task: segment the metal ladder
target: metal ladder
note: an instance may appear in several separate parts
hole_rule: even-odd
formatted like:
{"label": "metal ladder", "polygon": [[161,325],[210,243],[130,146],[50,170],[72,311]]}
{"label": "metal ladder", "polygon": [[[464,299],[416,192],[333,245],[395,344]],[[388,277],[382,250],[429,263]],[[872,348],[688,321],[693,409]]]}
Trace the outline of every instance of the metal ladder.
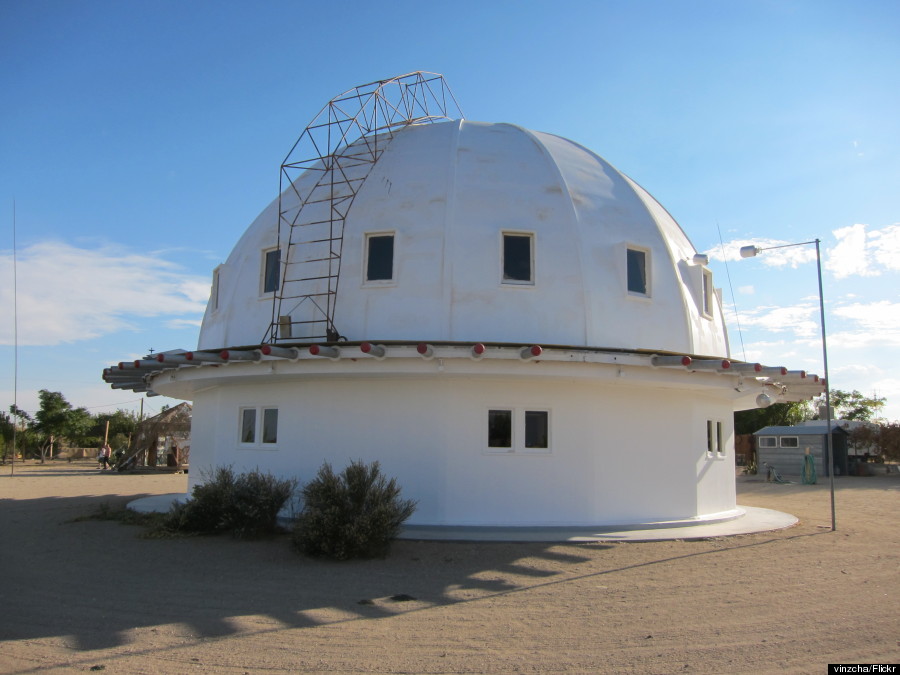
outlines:
{"label": "metal ladder", "polygon": [[271,320],[262,343],[336,341],[342,337],[334,322],[338,293],[345,221],[355,198],[375,164],[381,157],[398,129],[410,125],[464,117],[443,77],[439,74],[418,71],[354,87],[329,101],[302,133],[281,165],[278,207],[278,282],[273,293]]}

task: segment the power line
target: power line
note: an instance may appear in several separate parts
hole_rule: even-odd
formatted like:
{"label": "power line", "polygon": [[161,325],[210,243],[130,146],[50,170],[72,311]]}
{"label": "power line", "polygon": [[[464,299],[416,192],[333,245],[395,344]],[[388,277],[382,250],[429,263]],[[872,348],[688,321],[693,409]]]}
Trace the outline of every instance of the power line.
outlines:
{"label": "power line", "polygon": [[746,354],[737,306],[729,269],[727,256],[725,251],[724,244],[719,223],[717,221],[717,229],[720,241],[720,247],[721,249],[730,291],[732,299],[732,303],[735,315],[742,352],[743,360],[746,361]]}

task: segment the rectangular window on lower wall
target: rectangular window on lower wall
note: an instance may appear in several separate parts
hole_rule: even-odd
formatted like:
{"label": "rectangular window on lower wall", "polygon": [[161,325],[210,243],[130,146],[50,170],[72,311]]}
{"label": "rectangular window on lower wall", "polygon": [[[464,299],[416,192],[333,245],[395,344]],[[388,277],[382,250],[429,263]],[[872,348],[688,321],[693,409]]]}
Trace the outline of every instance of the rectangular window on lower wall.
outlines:
{"label": "rectangular window on lower wall", "polygon": [[724,430],[722,421],[706,420],[707,440],[707,454],[712,455],[721,456],[725,455]]}
{"label": "rectangular window on lower wall", "polygon": [[512,449],[512,419],[513,411],[508,409],[493,409],[488,411],[488,448],[497,451],[508,451]]}
{"label": "rectangular window on lower wall", "polygon": [[239,442],[242,447],[265,447],[272,448],[277,444],[278,436],[278,407],[242,407],[239,414]]}
{"label": "rectangular window on lower wall", "polygon": [[487,452],[492,453],[508,453],[530,454],[550,452],[550,414],[548,410],[543,410],[520,408],[497,408],[488,409],[487,420]]}

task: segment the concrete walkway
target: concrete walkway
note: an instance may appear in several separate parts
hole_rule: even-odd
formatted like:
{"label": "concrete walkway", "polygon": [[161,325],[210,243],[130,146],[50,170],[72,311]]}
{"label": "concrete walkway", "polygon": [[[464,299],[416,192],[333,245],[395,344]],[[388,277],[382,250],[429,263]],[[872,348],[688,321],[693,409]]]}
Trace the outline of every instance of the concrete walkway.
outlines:
{"label": "concrete walkway", "polygon": [[[740,515],[715,521],[676,521],[628,526],[623,525],[590,527],[475,527],[410,525],[403,528],[398,538],[414,540],[478,541],[567,542],[623,541],[653,541],[683,539],[698,539],[756,533],[782,529],[792,526],[799,521],[795,516],[770,509],[739,506]],[[189,495],[182,493],[146,497],[129,503],[128,508],[141,513],[158,512],[167,512],[175,501],[186,501]]]}

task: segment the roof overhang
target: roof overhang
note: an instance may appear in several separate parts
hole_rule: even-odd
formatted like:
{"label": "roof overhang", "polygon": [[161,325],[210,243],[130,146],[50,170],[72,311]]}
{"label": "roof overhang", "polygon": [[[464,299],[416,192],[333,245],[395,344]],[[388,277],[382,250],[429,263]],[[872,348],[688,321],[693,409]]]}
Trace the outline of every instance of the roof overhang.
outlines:
{"label": "roof overhang", "polygon": [[461,376],[468,377],[535,377],[585,379],[659,388],[713,391],[733,401],[735,411],[757,407],[757,397],[764,392],[771,402],[807,401],[824,393],[825,381],[803,371],[694,355],[582,347],[475,343],[384,342],[366,341],[322,344],[261,345],[190,352],[179,350],[161,353],[105,369],[102,378],[114,388],[191,400],[197,391],[222,384],[296,378]]}

